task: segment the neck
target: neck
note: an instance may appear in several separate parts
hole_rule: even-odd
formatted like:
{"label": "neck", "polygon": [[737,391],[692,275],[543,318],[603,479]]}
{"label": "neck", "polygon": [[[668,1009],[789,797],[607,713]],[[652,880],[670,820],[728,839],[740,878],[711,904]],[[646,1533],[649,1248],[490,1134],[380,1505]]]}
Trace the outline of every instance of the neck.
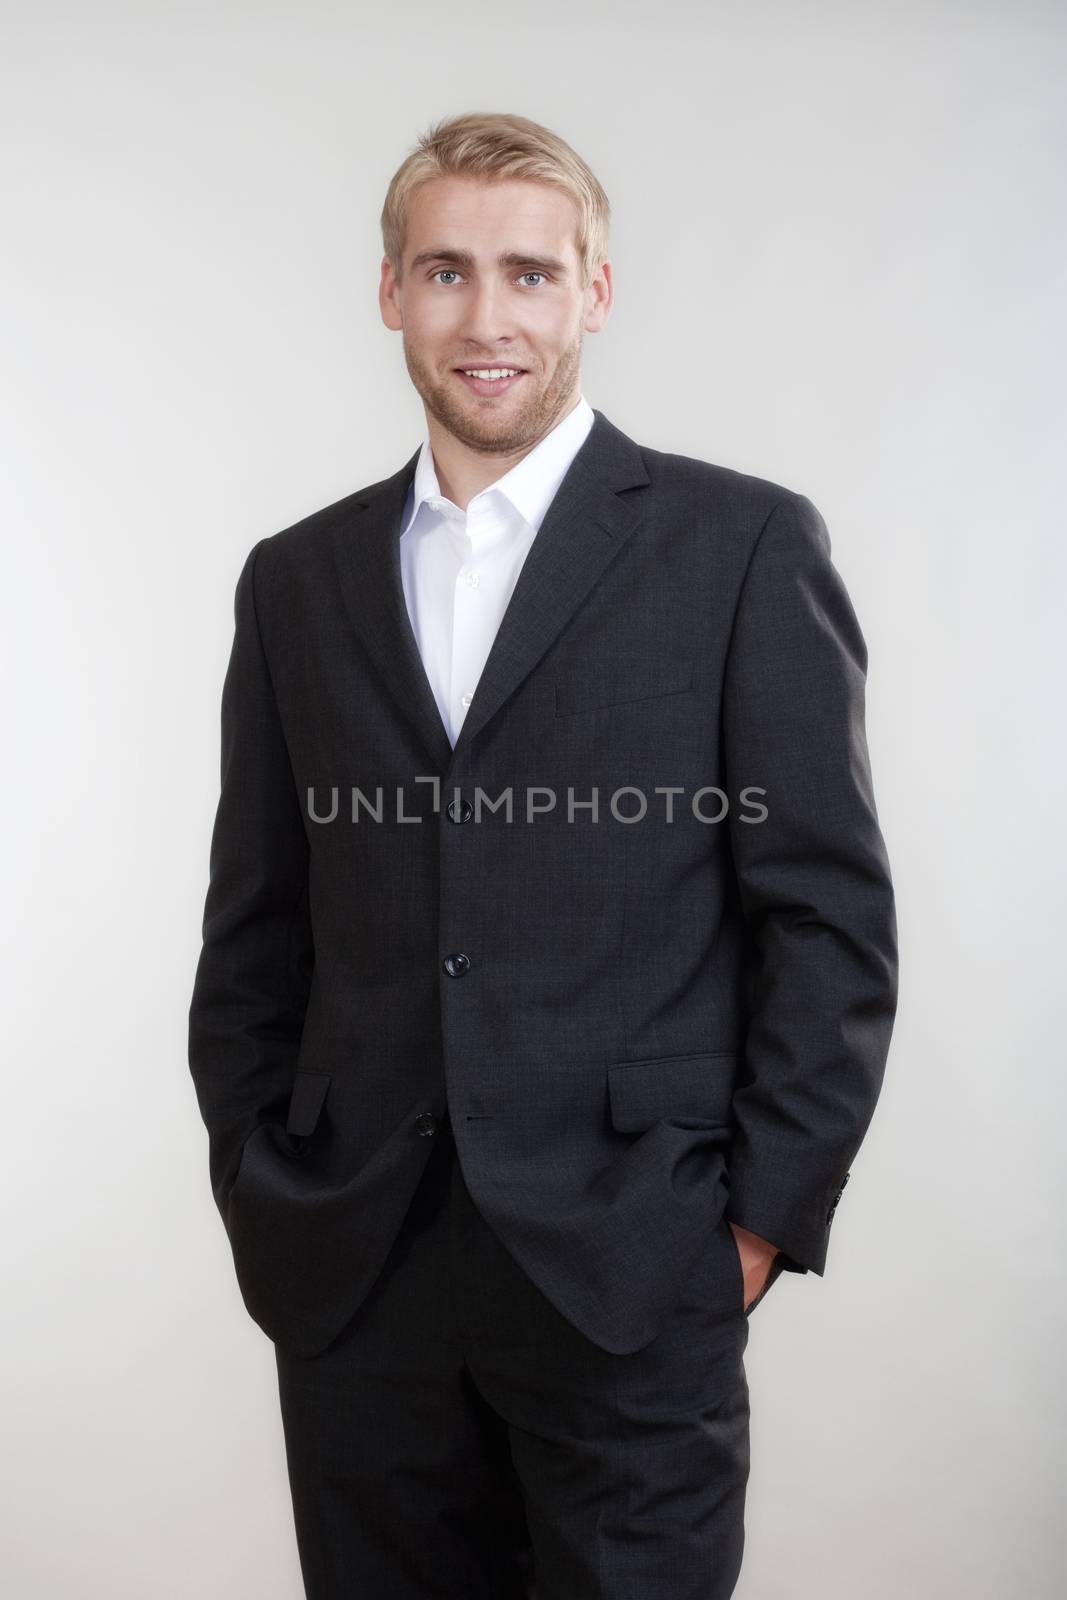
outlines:
{"label": "neck", "polygon": [[579,386],[558,414],[551,418],[537,436],[512,451],[487,453],[474,450],[447,430],[431,415],[427,413],[428,434],[439,486],[443,495],[464,511],[472,498],[501,477],[535,448],[580,402],[581,390]]}

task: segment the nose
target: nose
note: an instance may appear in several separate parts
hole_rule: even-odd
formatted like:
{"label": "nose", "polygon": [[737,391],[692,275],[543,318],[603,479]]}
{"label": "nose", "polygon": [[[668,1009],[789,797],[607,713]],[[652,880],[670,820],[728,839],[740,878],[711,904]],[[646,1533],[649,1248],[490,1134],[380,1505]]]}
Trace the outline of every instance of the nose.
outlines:
{"label": "nose", "polygon": [[[500,341],[510,341],[514,332],[505,289],[493,281],[483,281],[466,297],[463,331],[472,346],[482,350],[489,350],[499,345]],[[498,349],[498,353],[502,358],[507,352]]]}

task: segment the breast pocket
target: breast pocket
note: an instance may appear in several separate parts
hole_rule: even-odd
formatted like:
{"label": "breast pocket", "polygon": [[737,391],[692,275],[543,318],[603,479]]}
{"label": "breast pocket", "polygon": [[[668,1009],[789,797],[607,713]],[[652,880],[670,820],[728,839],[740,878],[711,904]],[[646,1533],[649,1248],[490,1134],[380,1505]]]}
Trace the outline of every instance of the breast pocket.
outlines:
{"label": "breast pocket", "polygon": [[644,659],[627,661],[616,658],[596,660],[557,676],[555,686],[555,708],[557,716],[568,716],[610,707],[660,699],[669,696],[683,694],[691,689],[693,681],[693,662],[679,659]]}

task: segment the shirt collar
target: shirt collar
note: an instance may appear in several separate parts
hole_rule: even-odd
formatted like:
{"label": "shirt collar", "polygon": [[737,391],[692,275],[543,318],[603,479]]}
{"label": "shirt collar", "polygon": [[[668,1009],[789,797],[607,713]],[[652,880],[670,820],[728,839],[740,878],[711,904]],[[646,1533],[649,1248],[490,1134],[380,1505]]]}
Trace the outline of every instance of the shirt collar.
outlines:
{"label": "shirt collar", "polygon": [[[537,530],[565,475],[595,420],[594,413],[583,393],[576,405],[533,449],[501,477],[481,491],[480,496],[494,491],[502,493],[527,524]],[[429,500],[443,500],[427,432],[422,443],[408,500],[409,509],[400,534],[401,539],[412,526],[422,504]]]}

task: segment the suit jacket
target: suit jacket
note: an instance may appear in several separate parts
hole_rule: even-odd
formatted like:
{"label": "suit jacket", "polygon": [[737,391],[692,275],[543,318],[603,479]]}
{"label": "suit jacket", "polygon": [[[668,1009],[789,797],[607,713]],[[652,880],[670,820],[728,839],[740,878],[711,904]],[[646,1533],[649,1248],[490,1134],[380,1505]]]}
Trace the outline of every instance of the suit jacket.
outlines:
{"label": "suit jacket", "polygon": [[598,411],[527,556],[453,749],[440,719],[403,602],[397,531],[418,452],[396,473],[255,544],[236,583],[234,643],[223,689],[221,787],[189,1026],[189,1063],[209,1141],[209,1172],[247,1310],[272,1340],[301,1356],[322,1352],[359,1307],[388,1253],[447,1110],[471,1197],[518,1263],[566,1318],[608,1352],[631,1353],[655,1336],[723,1215],[778,1245],[786,1268],[823,1274],[833,1213],[880,1094],[896,1003],[896,928],[890,872],[876,813],[863,725],[867,650],[819,512],[806,496],[752,475],[638,445]]}

